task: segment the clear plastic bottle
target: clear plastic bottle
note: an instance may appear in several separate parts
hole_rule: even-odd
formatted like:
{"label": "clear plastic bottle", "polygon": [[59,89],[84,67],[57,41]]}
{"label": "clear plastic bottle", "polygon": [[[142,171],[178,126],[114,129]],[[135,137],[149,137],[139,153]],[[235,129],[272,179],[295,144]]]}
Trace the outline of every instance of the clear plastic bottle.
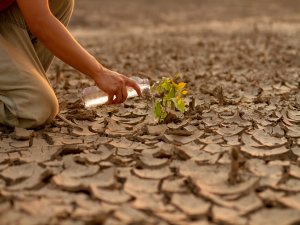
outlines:
{"label": "clear plastic bottle", "polygon": [[[87,108],[105,104],[108,100],[108,95],[96,86],[90,86],[92,87],[85,88],[82,92],[82,98],[85,108]],[[135,81],[139,86],[142,92],[149,91],[150,91],[150,84],[148,79],[143,79],[139,77],[133,76],[134,77],[130,77],[130,79]],[[138,96],[136,92],[133,88],[129,87],[127,87],[128,98],[132,98]]]}

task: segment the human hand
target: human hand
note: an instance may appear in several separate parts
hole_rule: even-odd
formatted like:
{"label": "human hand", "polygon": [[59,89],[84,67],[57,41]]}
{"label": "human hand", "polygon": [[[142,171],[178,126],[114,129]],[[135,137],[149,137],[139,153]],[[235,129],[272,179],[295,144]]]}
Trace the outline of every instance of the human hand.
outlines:
{"label": "human hand", "polygon": [[127,91],[127,87],[131,87],[132,88],[137,92],[138,96],[142,96],[141,90],[137,83],[136,82],[121,74],[110,70],[105,68],[102,71],[98,76],[94,77],[94,79],[98,87],[105,92],[108,96],[108,100],[106,104],[118,104],[122,103],[126,100],[128,95]]}

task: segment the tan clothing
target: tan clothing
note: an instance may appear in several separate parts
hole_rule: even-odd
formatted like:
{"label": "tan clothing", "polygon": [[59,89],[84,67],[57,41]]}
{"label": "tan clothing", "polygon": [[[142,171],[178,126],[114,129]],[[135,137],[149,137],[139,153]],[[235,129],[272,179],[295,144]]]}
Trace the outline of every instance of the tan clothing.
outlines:
{"label": "tan clothing", "polygon": [[[54,92],[47,79],[46,73],[53,59],[53,55],[45,48],[41,42],[31,35],[16,3],[4,11],[0,12],[0,123],[6,125],[27,128],[31,128],[42,125],[54,119],[58,112],[58,102]],[[50,8],[52,12],[63,24],[67,25],[70,19],[73,10],[74,0],[49,0]]]}

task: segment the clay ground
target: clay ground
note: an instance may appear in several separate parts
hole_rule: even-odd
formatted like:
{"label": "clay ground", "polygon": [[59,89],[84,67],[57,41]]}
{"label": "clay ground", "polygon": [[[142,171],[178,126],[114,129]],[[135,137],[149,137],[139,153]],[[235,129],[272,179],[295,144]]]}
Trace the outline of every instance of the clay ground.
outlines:
{"label": "clay ground", "polygon": [[[86,110],[82,107],[80,99],[82,89],[94,84],[91,80],[57,60],[49,72],[49,77],[59,99],[62,114],[68,121],[57,120],[43,128],[31,131],[1,127],[0,140],[0,224],[11,225],[84,225],[102,224],[107,225],[129,224],[134,225],[188,225],[236,224],[241,225],[300,225],[300,103],[299,84],[300,62],[299,58],[300,42],[300,2],[296,0],[226,0],[132,0],[128,1],[77,0],[73,19],[69,27],[79,41],[106,66],[128,75],[137,75],[151,79],[152,84],[161,77],[181,73],[183,81],[187,82],[189,91],[185,115],[180,122],[158,125],[153,117],[151,101],[147,98],[131,99],[119,106],[104,106]],[[75,123],[83,129],[75,128]]]}

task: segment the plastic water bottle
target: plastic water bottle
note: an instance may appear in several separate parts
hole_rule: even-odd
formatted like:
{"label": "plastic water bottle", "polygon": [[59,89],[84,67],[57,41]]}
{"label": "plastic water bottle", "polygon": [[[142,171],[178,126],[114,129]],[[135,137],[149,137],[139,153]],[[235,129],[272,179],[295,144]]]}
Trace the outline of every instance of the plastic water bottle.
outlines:
{"label": "plastic water bottle", "polygon": [[[108,100],[108,95],[96,86],[90,86],[92,87],[85,88],[82,92],[82,98],[85,108],[102,105],[106,103]],[[143,79],[139,77],[133,76],[134,77],[130,77],[130,79],[136,82],[140,88],[142,92],[143,93],[149,91],[150,91],[150,84],[148,79]],[[130,87],[127,87],[128,98],[132,98],[138,96],[138,95],[134,89]]]}

